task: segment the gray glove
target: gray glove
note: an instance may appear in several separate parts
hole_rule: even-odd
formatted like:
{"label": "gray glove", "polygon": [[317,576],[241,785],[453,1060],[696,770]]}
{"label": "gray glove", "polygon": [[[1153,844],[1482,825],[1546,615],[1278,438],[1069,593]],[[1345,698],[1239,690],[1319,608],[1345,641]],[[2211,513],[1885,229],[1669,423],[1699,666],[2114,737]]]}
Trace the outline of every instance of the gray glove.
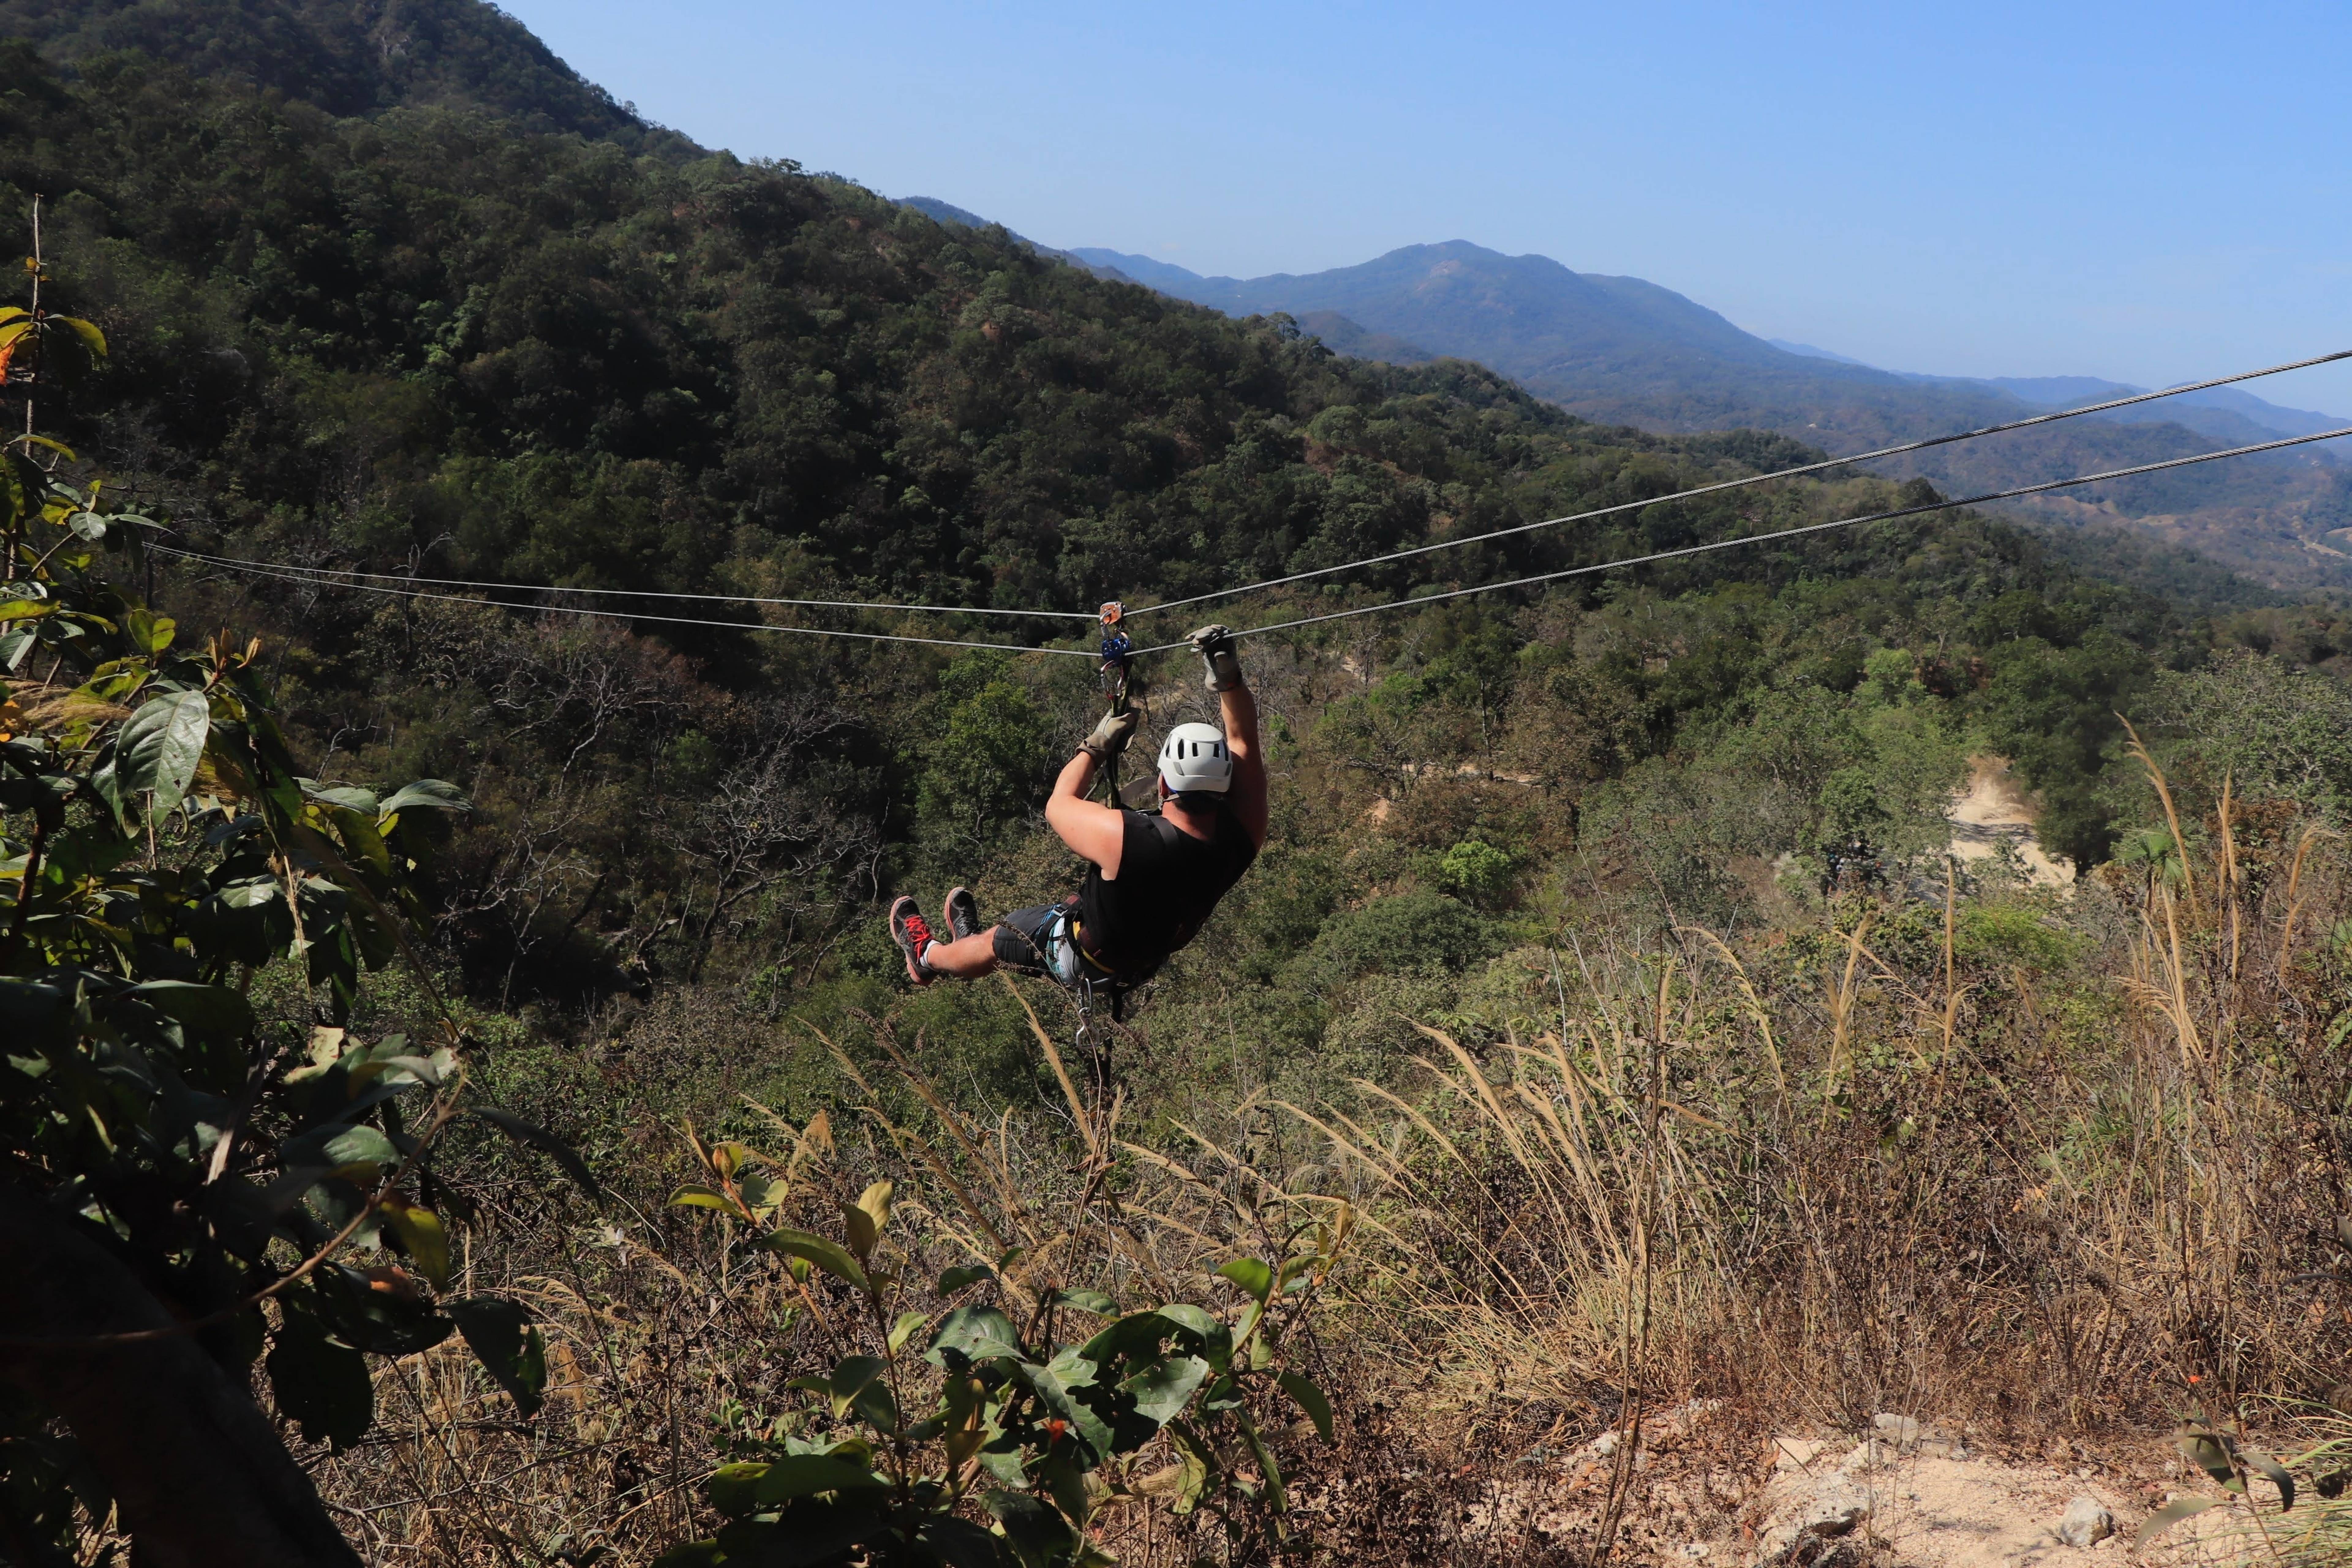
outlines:
{"label": "gray glove", "polygon": [[1206,668],[1204,682],[1209,691],[1220,693],[1240,687],[1243,683],[1242,671],[1232,647],[1233,633],[1223,625],[1211,624],[1188,633],[1188,639],[1202,658]]}
{"label": "gray glove", "polygon": [[1129,709],[1107,714],[1080,745],[1078,751],[1093,757],[1097,765],[1102,765],[1123,752],[1138,728],[1140,715],[1136,710]]}

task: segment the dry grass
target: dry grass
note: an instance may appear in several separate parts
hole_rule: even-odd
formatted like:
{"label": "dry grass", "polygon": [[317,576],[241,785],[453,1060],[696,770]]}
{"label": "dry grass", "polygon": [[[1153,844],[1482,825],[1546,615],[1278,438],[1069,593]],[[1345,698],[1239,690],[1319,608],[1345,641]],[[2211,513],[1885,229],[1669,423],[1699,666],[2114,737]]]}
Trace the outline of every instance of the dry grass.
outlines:
{"label": "dry grass", "polygon": [[[1843,910],[1830,932],[1731,943],[1693,931],[1663,947],[1528,955],[1541,1022],[1423,1034],[1416,1071],[1331,1105],[1251,1102],[1170,1142],[1136,1135],[1118,1093],[1035,1033],[1065,1095],[1055,1113],[976,1115],[924,1079],[886,1021],[837,1057],[847,1089],[835,1129],[773,1124],[772,1171],[792,1174],[780,1217],[813,1226],[876,1173],[898,1181],[909,1274],[1022,1250],[1006,1280],[1016,1302],[1078,1283],[1131,1300],[1223,1300],[1208,1270],[1236,1252],[1285,1253],[1304,1226],[1352,1224],[1354,1239],[1305,1350],[1342,1407],[1337,1449],[1290,1434],[1301,1538],[1261,1553],[1380,1562],[1583,1561],[1645,1550],[1626,1533],[1657,1476],[1636,1477],[1645,1419],[1705,1395],[1772,1424],[1857,1426],[1890,1408],[2024,1430],[2168,1425],[2192,1397],[2229,1410],[2337,1384],[2348,1333],[2336,1222],[2347,1204],[2341,1114],[2352,1077],[2329,1027],[2343,1011],[2343,846],[2277,810],[2222,799],[2192,822],[2150,765],[2179,854],[2053,901]],[[511,1272],[470,1280],[530,1300],[550,1325],[549,1408],[527,1424],[449,1347],[386,1370],[381,1432],[317,1473],[373,1562],[640,1562],[691,1531],[698,1481],[734,1436],[764,1429],[793,1400],[783,1385],[837,1353],[836,1303],[736,1243],[726,1225],[644,1205],[584,1226],[513,1205],[502,1219]],[[1105,1542],[1130,1563],[1184,1563],[1216,1542],[1140,1490],[1105,1512]],[[2335,1512],[2305,1515],[2299,1562],[2338,1552]],[[1610,1427],[1624,1439],[1568,1482],[1559,1459]],[[2050,963],[1980,938],[1985,920],[2025,942],[2072,947]],[[1539,1501],[1575,1492],[1574,1528],[1535,1528]],[[1300,1137],[1244,1136],[1274,1117]]]}

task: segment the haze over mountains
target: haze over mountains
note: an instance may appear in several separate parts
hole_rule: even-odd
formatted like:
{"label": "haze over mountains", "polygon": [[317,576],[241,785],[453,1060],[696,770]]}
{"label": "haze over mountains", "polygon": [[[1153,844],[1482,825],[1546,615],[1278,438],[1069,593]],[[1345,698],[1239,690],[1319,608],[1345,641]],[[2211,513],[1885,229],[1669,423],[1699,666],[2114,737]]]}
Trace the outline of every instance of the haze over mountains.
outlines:
{"label": "haze over mountains", "polygon": [[[1893,373],[1803,345],[1769,342],[1678,293],[1638,279],[1578,273],[1544,256],[1509,257],[1465,241],[1404,247],[1355,267],[1249,279],[1205,277],[1148,257],[1083,246],[1064,253],[1086,265],[1234,315],[1286,311],[1339,352],[1407,363],[1438,354],[1477,360],[1584,417],[1664,431],[1769,427],[1842,454],[2126,395],[2139,389],[2089,377],[1974,379]],[[2031,505],[2048,517],[2131,521],[2277,583],[2352,582],[2350,453],[2315,447],[2109,485],[2095,496],[2054,497]],[[1921,474],[1950,491],[1986,490],[2351,425],[2352,420],[2275,405],[2240,390],[2225,388],[1902,459],[1902,472]]]}

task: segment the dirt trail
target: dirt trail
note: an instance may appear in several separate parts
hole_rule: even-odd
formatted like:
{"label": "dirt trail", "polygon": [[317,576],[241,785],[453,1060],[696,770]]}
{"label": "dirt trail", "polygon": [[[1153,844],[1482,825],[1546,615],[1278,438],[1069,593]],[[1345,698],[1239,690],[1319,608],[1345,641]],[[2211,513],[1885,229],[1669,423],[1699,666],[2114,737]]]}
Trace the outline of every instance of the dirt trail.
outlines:
{"label": "dirt trail", "polygon": [[[2207,1520],[2228,1525],[2224,1510],[2168,1532],[2145,1554],[2131,1545],[2136,1528],[2177,1493],[2206,1490],[2157,1435],[2120,1435],[2102,1443],[2052,1436],[2042,1449],[1979,1443],[1964,1427],[1879,1414],[1868,1434],[1756,1436],[1756,1429],[1714,1401],[1696,1401],[1644,1420],[1620,1542],[1624,1561],[1664,1568],[2122,1568],[2126,1560],[2186,1563],[2211,1544]],[[1610,1432],[1540,1463],[1543,1474],[1507,1480],[1462,1514],[1465,1539],[1490,1546],[1577,1548],[1591,1540],[1620,1449],[1620,1434]]]}
{"label": "dirt trail", "polygon": [[2071,871],[2052,860],[2041,848],[2034,836],[2032,812],[2021,784],[2011,776],[2008,761],[1997,757],[1980,756],[1971,759],[1971,773],[1967,788],[1957,797],[1947,815],[1952,826],[1951,854],[1962,862],[1990,862],[2003,857],[2004,847],[2015,855],[2030,885],[2040,887],[2065,886],[2074,880]]}
{"label": "dirt trail", "polygon": [[1909,1568],[2072,1568],[2123,1559],[2129,1531],[2144,1515],[2143,1489],[2119,1474],[2086,1464],[2020,1461],[1974,1451],[1964,1439],[1920,1431],[1916,1423],[1882,1415],[1881,1434],[1866,1440],[1783,1437],[1763,1500],[1767,1523],[1757,1542],[1757,1556],[1769,1560],[1809,1531],[1829,1538],[1851,1536]]}

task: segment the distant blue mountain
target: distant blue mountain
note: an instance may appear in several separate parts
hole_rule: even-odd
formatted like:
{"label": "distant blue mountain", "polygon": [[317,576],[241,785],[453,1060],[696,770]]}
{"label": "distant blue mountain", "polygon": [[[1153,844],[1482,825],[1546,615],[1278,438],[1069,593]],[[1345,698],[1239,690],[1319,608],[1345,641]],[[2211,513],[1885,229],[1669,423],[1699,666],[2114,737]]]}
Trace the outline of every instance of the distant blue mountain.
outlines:
{"label": "distant blue mountain", "polygon": [[[1690,299],[1640,279],[1579,273],[1544,256],[1512,256],[1458,240],[1402,248],[1351,268],[1248,279],[1209,277],[1157,258],[1094,247],[1058,253],[1073,263],[1236,315],[1286,313],[1338,353],[1408,363],[1441,354],[1481,362],[1582,417],[1665,431],[1758,427],[1787,434],[1836,455],[2021,418],[2033,412],[2127,395],[2133,389],[2093,377],[1985,379],[1893,373],[1812,345],[1759,339]],[[2045,516],[2074,521],[2142,520],[2173,541],[2207,551],[2273,582],[2352,579],[2352,553],[2331,531],[2352,510],[2352,455],[2307,449],[2164,474],[2029,503]],[[2236,389],[2219,389],[2000,437],[1935,448],[1885,465],[1959,495],[2335,428],[2352,422],[2272,404]]]}
{"label": "distant blue mountain", "polygon": [[1199,275],[1181,267],[1148,257],[1097,247],[1075,247],[1066,253],[1097,266],[1113,268],[1128,277],[1165,292],[1189,298],[1186,287],[1205,282]]}
{"label": "distant blue mountain", "polygon": [[1788,353],[1804,357],[1822,359],[1848,364],[1866,366],[1866,363],[1845,355],[1808,344],[1774,338],[1764,340],[1773,346]]}
{"label": "distant blue mountain", "polygon": [[[2033,412],[2125,395],[2132,389],[2095,378],[1977,379],[1890,373],[1808,344],[1767,342],[1685,297],[1639,279],[1580,274],[1543,256],[1512,257],[1459,240],[1402,248],[1352,268],[1245,279],[1204,276],[1162,261],[1096,248],[1075,253],[1182,298],[1239,315],[1283,311],[1306,323],[1335,313],[1346,328],[1315,329],[1328,344],[1362,357],[1404,359],[1399,341],[1413,352],[1471,358],[1514,377],[1531,391],[1588,418],[1670,431],[1751,426],[1780,431],[1838,455],[2022,417]],[[2352,578],[2352,550],[2332,531],[2352,510],[2352,453],[2310,448],[2116,483],[2022,505],[2065,521],[2141,520],[2175,542],[2205,550],[2274,583]],[[2341,427],[2352,421],[2277,405],[2235,389],[2218,389],[2059,425],[1907,456],[1885,465],[1960,495]]]}
{"label": "distant blue mountain", "polygon": [[[1841,377],[1830,389],[1831,401],[1849,401],[1867,384],[1945,388],[1995,418],[2018,416],[2008,401],[2052,410],[2126,396],[2144,389],[2092,377],[1974,378],[1882,371],[1847,354],[1793,341],[1755,338],[1692,300],[1639,279],[1578,274],[1543,257],[1509,258],[1458,240],[1446,245],[1405,247],[1365,264],[1307,276],[1276,275],[1247,280],[1203,275],[1152,258],[1098,247],[1076,247],[1066,254],[1182,298],[1238,313],[1282,309],[1299,318],[1336,315],[1349,330],[1321,335],[1340,352],[1411,362],[1434,352],[1478,359],[1567,404],[1601,415],[1617,411],[1646,424],[1661,413],[1679,424],[1694,414],[1690,399],[1656,384],[1655,366],[1674,365],[1685,394],[1718,380],[1730,364],[1778,384],[1810,379],[1830,365],[1866,374],[1868,383]],[[2272,404],[2236,388],[2219,388],[2099,416],[2118,423],[2178,426],[2231,446],[2347,426],[2352,419]],[[1838,416],[1805,419],[1802,430],[1835,447]],[[1752,388],[1761,414],[1794,388]],[[1653,383],[1625,408],[1621,389],[1631,377]],[[2317,447],[2327,460],[2352,463],[2352,454]],[[1789,428],[1786,416],[1759,420]]]}
{"label": "distant blue mountain", "polygon": [[[919,212],[944,225],[979,229],[992,226],[993,222],[939,198],[916,196],[897,199],[898,205]],[[1091,262],[1075,252],[1057,250],[1007,229],[1014,239],[1044,256],[1065,261],[1109,280],[1134,282],[1139,279],[1117,268]]]}

